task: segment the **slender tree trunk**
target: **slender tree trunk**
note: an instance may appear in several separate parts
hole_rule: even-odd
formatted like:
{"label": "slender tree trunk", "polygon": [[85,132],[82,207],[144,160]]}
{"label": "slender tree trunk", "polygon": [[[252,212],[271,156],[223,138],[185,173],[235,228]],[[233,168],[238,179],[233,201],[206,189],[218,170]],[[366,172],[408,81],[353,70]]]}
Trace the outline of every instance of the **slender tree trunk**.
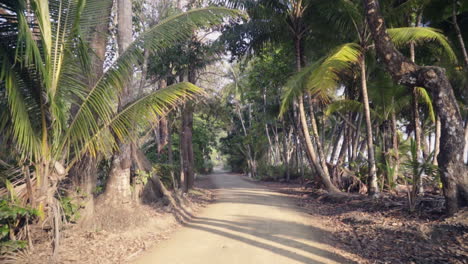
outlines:
{"label": "slender tree trunk", "polygon": [[463,122],[458,104],[455,98],[452,87],[443,69],[439,67],[429,66],[422,67],[415,64],[401,54],[395,47],[391,41],[383,18],[381,14],[378,0],[363,0],[366,12],[366,16],[374,41],[377,53],[381,60],[386,66],[395,81],[400,84],[410,87],[419,86],[426,88],[431,94],[433,99],[436,112],[440,118],[443,129],[441,132],[440,151],[438,158],[440,173],[443,184],[443,189],[446,200],[446,206],[448,214],[452,214],[458,211],[460,207],[468,206],[468,174],[462,159],[465,144]]}
{"label": "slender tree trunk", "polygon": [[[421,163],[424,161],[424,157],[422,149],[422,143],[421,139],[422,133],[421,122],[419,112],[419,95],[416,87],[413,87],[412,94],[412,106],[413,118],[414,136],[416,148],[417,158],[418,162]],[[424,192],[422,182],[423,173],[422,177],[417,177],[417,179],[412,179],[419,181],[415,183],[414,182],[413,186],[418,186],[419,190],[417,191],[420,193]],[[410,59],[414,64],[415,60],[415,46],[414,42],[410,42]],[[413,26],[417,26],[418,24],[413,23]]]}
{"label": "slender tree trunk", "polygon": [[315,142],[317,146],[317,151],[320,162],[321,165],[325,174],[330,175],[327,164],[326,163],[326,159],[321,142],[319,135],[314,111],[311,96],[312,95],[308,94],[309,103],[312,128],[313,135]]}
{"label": "slender tree trunk", "polygon": [[[393,109],[391,113],[392,129],[392,147],[394,152],[394,164],[393,162],[394,170],[393,181],[394,185],[397,182],[398,178],[400,162],[399,156],[398,135],[397,123],[395,110]],[[394,101],[393,97],[392,99],[392,103]]]}
{"label": "slender tree trunk", "polygon": [[[172,166],[174,166],[174,160],[172,146],[172,135],[171,137],[172,131],[172,127],[169,121],[168,124],[168,142],[167,146],[168,160],[168,164]],[[171,178],[173,186],[173,189],[176,190],[178,189],[178,183],[175,178],[174,173],[174,168],[171,168],[170,173]]]}
{"label": "slender tree trunk", "polygon": [[[434,145],[434,154],[432,162],[433,165],[438,165],[437,158],[439,154],[440,150],[440,142],[441,128],[441,124],[440,119],[441,118],[437,117],[436,124],[435,132]],[[465,140],[467,141],[466,137]]]}
{"label": "slender tree trunk", "polygon": [[336,153],[337,153],[339,148],[339,144],[343,134],[345,126],[345,124],[342,124],[339,129],[339,131],[334,144],[333,147],[333,149],[330,156],[330,161],[328,161],[332,164],[335,164],[335,159]]}
{"label": "slender tree trunk", "polygon": [[306,152],[308,156],[309,160],[315,168],[322,183],[327,191],[332,192],[340,192],[332,183],[329,174],[327,174],[322,167],[320,162],[315,151],[313,144],[310,137],[310,133],[307,125],[307,121],[305,115],[304,105],[302,96],[299,96],[298,102],[299,110],[300,122],[303,130],[302,133],[305,143]]}
{"label": "slender tree trunk", "polygon": [[[300,131],[304,139],[304,147],[309,160],[311,166],[315,167],[319,177],[326,190],[330,192],[339,192],[339,190],[333,185],[331,181],[330,176],[322,167],[316,153],[315,149],[311,140],[310,135],[309,129],[307,123],[305,111],[304,106],[303,96],[301,94],[298,99],[299,121],[302,131]],[[301,39],[297,38],[296,37],[295,42],[296,68],[297,72],[300,72],[302,68]]]}
{"label": "slender tree trunk", "polygon": [[379,195],[379,187],[378,187],[376,170],[374,149],[373,142],[372,122],[370,114],[370,109],[368,95],[367,91],[366,70],[365,57],[363,54],[360,61],[361,75],[361,84],[363,100],[365,118],[367,135],[368,155],[369,177],[368,175],[369,195],[374,197]]}
{"label": "slender tree trunk", "polygon": [[[247,144],[246,149],[247,147],[248,170],[249,168],[251,176],[249,177],[255,177],[256,175],[256,169],[255,164],[254,155],[252,151],[252,148],[250,144]],[[244,136],[248,136],[247,131],[245,124],[244,117],[243,119],[241,111],[239,105],[237,108],[237,113],[243,129],[244,135]]]}
{"label": "slender tree trunk", "polygon": [[[106,189],[104,195],[107,201],[128,202],[131,198],[131,192],[130,177],[132,161],[131,158],[131,143],[119,144],[119,151],[115,153],[112,159],[111,168],[106,186]],[[119,50],[119,54],[122,54],[132,41],[132,5],[131,0],[117,0],[118,8],[118,38],[117,38]],[[121,109],[131,100],[131,94],[130,87],[128,84],[124,86],[118,108]]]}
{"label": "slender tree trunk", "polygon": [[[188,165],[188,161],[187,152],[186,148],[184,147],[185,143],[185,136],[183,135],[185,132],[184,125],[181,124],[179,136],[179,146],[180,174],[180,188],[183,193],[187,193],[188,191],[188,187],[187,170],[186,166]],[[184,123],[183,110],[181,112],[182,119],[182,123]]]}
{"label": "slender tree trunk", "polygon": [[456,34],[462,53],[464,60],[465,66],[467,69],[465,70],[468,70],[468,55],[464,41],[461,30],[458,24],[457,19],[457,0],[453,0],[452,17],[452,23],[453,23]]}
{"label": "slender tree trunk", "polygon": [[[452,17],[452,22],[454,26],[457,37],[460,47],[464,60],[465,67],[465,71],[468,72],[468,55],[465,43],[463,37],[462,32],[457,21],[457,0],[453,0]],[[465,138],[465,142],[464,155],[463,159],[466,160],[466,161],[468,165],[468,120],[465,120],[465,132],[464,130]]]}
{"label": "slender tree trunk", "polygon": [[288,134],[287,133],[286,125],[284,120],[281,120],[283,129],[283,138],[282,136],[283,144],[283,161],[285,168],[286,177],[286,181],[289,182],[290,180],[289,153],[289,151],[287,141]]}
{"label": "slender tree trunk", "polygon": [[[417,88],[415,86],[413,89],[412,103],[413,103],[412,111],[413,109],[413,119],[414,135],[416,148],[417,158],[418,161],[421,165],[424,161],[423,152],[421,146],[422,146],[421,137],[421,129],[420,120],[419,109]],[[422,174],[421,177],[417,177],[418,182],[413,185],[414,186],[418,186],[419,190],[418,192],[421,193],[424,191],[422,185]]]}
{"label": "slender tree trunk", "polygon": [[464,157],[465,160],[468,166],[468,120],[466,120],[465,123],[465,136],[464,134],[465,140]]}
{"label": "slender tree trunk", "polygon": [[193,113],[193,105],[190,103],[186,103],[182,110],[182,116],[181,129],[180,142],[181,164],[181,183],[182,191],[186,192],[193,187],[194,181],[194,164],[192,142]]}
{"label": "slender tree trunk", "polygon": [[361,126],[363,118],[362,115],[359,115],[358,121],[357,124],[357,129],[355,133],[356,133],[354,139],[355,139],[352,146],[352,155],[354,161],[357,157],[358,153],[357,154],[358,143],[360,142],[361,134]]}

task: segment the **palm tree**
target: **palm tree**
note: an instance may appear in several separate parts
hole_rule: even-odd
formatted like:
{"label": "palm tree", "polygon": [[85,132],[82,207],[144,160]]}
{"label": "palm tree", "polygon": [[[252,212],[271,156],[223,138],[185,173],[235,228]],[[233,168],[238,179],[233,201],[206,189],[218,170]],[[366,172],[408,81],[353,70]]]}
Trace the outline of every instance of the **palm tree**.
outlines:
{"label": "palm tree", "polygon": [[[352,72],[355,65],[359,66],[359,75],[361,79],[361,88],[363,104],[367,133],[367,146],[369,169],[369,175],[368,179],[369,189],[369,195],[374,196],[378,195],[379,190],[377,181],[371,116],[367,88],[367,82],[366,65],[365,61],[366,51],[372,47],[368,41],[370,36],[368,31],[366,22],[359,11],[359,6],[349,1],[343,1],[339,0],[332,3],[336,8],[337,4],[346,15],[340,15],[344,19],[335,22],[341,26],[346,25],[352,26],[356,31],[358,38],[358,43],[350,43],[344,44],[333,51],[326,57],[307,67],[300,73],[293,77],[289,83],[289,87],[283,99],[283,108],[287,107],[293,98],[301,91],[307,90],[313,95],[318,97],[323,101],[329,101],[330,91],[334,92],[337,87],[342,83],[342,74],[347,71]],[[391,38],[400,46],[408,45],[410,43],[422,43],[430,41],[436,41],[442,45],[451,59],[454,60],[455,56],[447,40],[438,30],[430,28],[420,28],[413,27],[409,28],[393,28],[388,31]]]}
{"label": "palm tree", "polygon": [[[8,140],[20,155],[19,165],[26,168],[27,173],[13,182],[20,197],[27,197],[29,203],[47,214],[55,212],[58,205],[54,197],[57,184],[63,179],[74,164],[80,160],[85,153],[95,156],[99,153],[108,154],[118,149],[118,143],[127,141],[132,130],[147,127],[154,119],[165,115],[182,102],[190,99],[203,91],[191,83],[180,83],[162,90],[142,95],[130,101],[123,107],[117,107],[117,103],[122,94],[123,86],[133,72],[133,67],[141,58],[140,47],[144,47],[152,52],[157,52],[188,36],[194,28],[221,22],[224,16],[236,16],[238,12],[223,8],[207,8],[195,10],[166,19],[142,34],[121,53],[119,57],[97,81],[93,81],[88,62],[93,52],[89,47],[92,37],[86,33],[99,22],[92,15],[102,10],[105,1],[66,0],[34,1],[4,1],[0,6],[1,34],[0,49],[0,104],[5,105],[0,111],[1,134]],[[73,106],[77,107],[75,112],[70,110]]]}

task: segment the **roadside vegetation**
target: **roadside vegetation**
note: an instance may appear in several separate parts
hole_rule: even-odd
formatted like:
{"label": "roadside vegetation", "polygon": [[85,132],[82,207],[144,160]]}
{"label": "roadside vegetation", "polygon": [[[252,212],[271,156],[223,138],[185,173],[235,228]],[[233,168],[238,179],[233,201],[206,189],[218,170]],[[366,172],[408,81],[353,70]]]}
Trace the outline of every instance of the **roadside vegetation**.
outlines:
{"label": "roadside vegetation", "polygon": [[435,221],[465,213],[468,201],[468,2],[456,0],[257,0],[176,1],[128,0],[5,0],[0,3],[0,252],[5,259],[13,259],[34,249],[35,245],[49,245],[49,258],[59,261],[61,241],[68,229],[85,230],[130,228],[125,216],[134,214],[142,219],[130,224],[141,225],[151,208],[165,208],[183,222],[191,202],[207,195],[195,187],[195,179],[220,167],[262,181],[272,181],[312,189],[312,197],[331,200],[338,207],[349,208],[348,201],[360,200],[381,205],[389,201],[409,219],[431,219]]}

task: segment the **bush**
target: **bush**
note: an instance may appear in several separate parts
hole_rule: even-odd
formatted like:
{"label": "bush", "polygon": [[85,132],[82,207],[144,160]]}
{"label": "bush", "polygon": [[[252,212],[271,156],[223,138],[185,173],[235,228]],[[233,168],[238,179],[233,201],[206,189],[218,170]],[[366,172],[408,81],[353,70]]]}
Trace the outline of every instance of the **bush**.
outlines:
{"label": "bush", "polygon": [[180,167],[176,165],[166,164],[162,163],[158,163],[153,165],[153,171],[155,174],[159,176],[161,181],[167,188],[172,189],[174,188],[171,176],[171,171],[173,174],[175,179],[178,183],[178,185],[180,181],[179,177],[180,173]]}
{"label": "bush", "polygon": [[80,217],[80,215],[79,211],[82,207],[78,202],[74,201],[74,199],[70,197],[64,197],[60,199],[59,199],[61,206],[63,210],[66,221],[69,222],[75,223]]}
{"label": "bush", "polygon": [[1,254],[23,248],[26,246],[26,241],[18,240],[17,234],[25,225],[29,221],[34,217],[38,215],[38,211],[37,210],[21,206],[17,203],[16,199],[12,198],[3,198],[0,201],[0,254]]}

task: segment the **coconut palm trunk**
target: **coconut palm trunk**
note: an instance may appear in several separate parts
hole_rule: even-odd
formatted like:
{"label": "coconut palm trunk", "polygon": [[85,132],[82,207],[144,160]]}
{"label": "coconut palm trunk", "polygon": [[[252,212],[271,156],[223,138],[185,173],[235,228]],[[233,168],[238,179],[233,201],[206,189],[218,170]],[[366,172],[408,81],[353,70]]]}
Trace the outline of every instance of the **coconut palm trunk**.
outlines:
{"label": "coconut palm trunk", "polygon": [[452,17],[452,21],[458,41],[460,46],[464,61],[466,67],[468,68],[468,55],[464,41],[462,33],[457,21],[457,0],[453,0]]}
{"label": "coconut palm trunk", "polygon": [[[88,224],[94,212],[94,197],[93,192],[97,182],[98,166],[98,158],[87,152],[69,171],[69,176],[73,183],[73,187],[80,190],[86,197],[85,208],[81,213],[80,222],[85,225]],[[93,38],[90,43],[90,47],[93,51],[95,55],[91,57],[91,70],[94,78],[90,78],[89,88],[91,89],[96,83],[98,79],[102,76],[106,50],[108,31],[108,19],[105,19],[93,29]],[[105,17],[110,17],[111,8],[106,8],[101,16]],[[78,107],[74,106],[71,111],[76,113]]]}
{"label": "coconut palm trunk", "polygon": [[[452,15],[452,24],[453,24],[460,47],[463,56],[465,67],[465,71],[468,72],[468,54],[463,37],[462,33],[457,20],[457,1],[453,0]],[[468,120],[465,120],[465,142],[464,155],[464,159],[467,160],[467,165],[468,163]]]}
{"label": "coconut palm trunk", "polygon": [[365,119],[366,125],[368,153],[368,165],[369,169],[368,182],[369,189],[368,192],[369,196],[375,197],[379,195],[379,189],[377,179],[377,173],[375,161],[375,156],[373,143],[373,139],[372,122],[370,114],[370,109],[367,88],[365,54],[362,54],[359,65],[361,72],[361,84],[362,94],[364,109]]}
{"label": "coconut palm trunk", "polygon": [[[422,133],[422,129],[419,111],[419,95],[416,87],[413,87],[412,94],[412,104],[413,120],[414,136],[416,147],[416,151],[417,159],[419,163],[424,163],[424,157],[422,147],[422,139],[421,141]],[[424,173],[420,176],[416,178],[417,182],[413,183],[414,188],[419,187],[418,193],[422,193],[424,192],[422,180]],[[410,46],[410,60],[415,64],[415,43],[411,41]],[[420,15],[417,22],[412,23],[412,26],[419,26],[421,17]]]}
{"label": "coconut palm trunk", "polygon": [[[399,154],[398,137],[397,121],[396,116],[395,109],[392,109],[391,115],[392,129],[392,146],[394,153],[394,160],[393,164],[394,170],[393,178],[393,182],[395,185],[398,179],[400,162]],[[393,103],[394,102],[394,98],[392,98]]]}
{"label": "coconut palm trunk", "polygon": [[[438,165],[437,158],[439,154],[440,150],[440,143],[441,125],[440,118],[437,117],[436,124],[434,140],[434,154],[432,162],[433,165]],[[465,142],[468,141],[466,137],[468,134],[466,134],[465,137]],[[466,146],[465,147],[466,149]]]}
{"label": "coconut palm trunk", "polygon": [[[128,202],[131,198],[130,177],[132,161],[131,158],[131,150],[132,146],[129,142],[124,144],[119,144],[119,150],[112,158],[111,168],[106,185],[105,194],[104,194],[108,201],[123,202]],[[118,10],[118,39],[117,37],[119,54],[122,54],[132,41],[132,5],[131,0],[117,0]],[[131,92],[128,83],[124,87],[121,95],[118,108],[121,109],[131,100]]]}
{"label": "coconut palm trunk", "polygon": [[187,103],[183,108],[182,113],[181,133],[180,142],[181,162],[182,165],[181,170],[183,170],[183,182],[181,178],[181,186],[183,192],[187,192],[193,187],[194,181],[194,161],[192,143],[193,116],[193,106],[191,103]]}
{"label": "coconut palm trunk", "polygon": [[[304,139],[304,146],[310,165],[314,167],[322,183],[327,191],[332,192],[339,192],[339,190],[335,187],[331,181],[330,175],[326,169],[326,166],[323,168],[317,155],[317,153],[311,139],[306,117],[305,109],[304,106],[303,95],[300,95],[297,100],[297,104],[299,111],[299,124],[302,131],[299,131]],[[302,68],[302,57],[301,38],[296,36],[295,41],[295,48],[296,68],[297,72],[300,72]]]}
{"label": "coconut palm trunk", "polygon": [[319,135],[317,123],[313,106],[313,103],[311,98],[311,94],[309,93],[308,95],[310,112],[310,116],[312,128],[312,132],[317,149],[317,153],[319,158],[320,163],[325,173],[326,174],[330,175],[326,161],[326,159],[324,151],[321,140]]}

